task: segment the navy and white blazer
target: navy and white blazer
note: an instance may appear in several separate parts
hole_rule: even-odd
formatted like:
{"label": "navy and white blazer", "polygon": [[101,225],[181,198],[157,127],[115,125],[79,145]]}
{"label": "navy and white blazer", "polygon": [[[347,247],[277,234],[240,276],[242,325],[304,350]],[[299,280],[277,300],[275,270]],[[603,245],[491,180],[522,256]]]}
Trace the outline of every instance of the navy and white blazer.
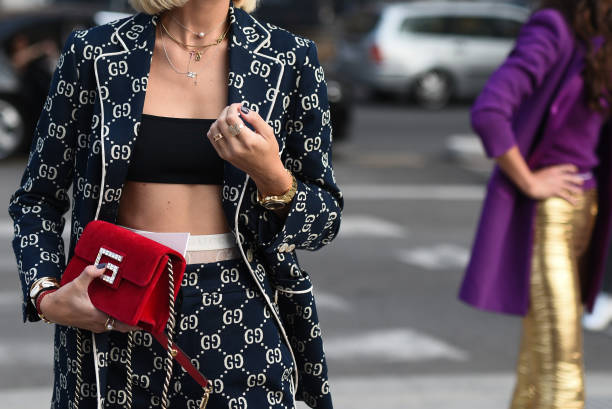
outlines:
{"label": "navy and white blazer", "polygon": [[[332,133],[324,72],[318,62],[315,43],[271,25],[264,25],[242,10],[230,7],[231,31],[229,89],[229,103],[241,103],[260,113],[274,129],[281,149],[281,159],[298,181],[298,190],[286,221],[282,222],[272,213],[257,205],[255,185],[246,174],[229,163],[225,163],[222,202],[227,219],[238,239],[242,254],[293,352],[300,379],[297,397],[318,408],[331,408],[326,365],[310,279],[298,263],[294,249],[315,250],[330,242],[338,232],[343,201],[332,170],[331,145]],[[156,16],[138,14],[129,18],[71,34],[61,55],[37,129],[26,169],[19,188],[11,198],[9,212],[14,222],[15,234],[13,243],[23,290],[23,320],[37,321],[39,317],[27,299],[31,283],[41,277],[61,278],[66,265],[62,233],[65,221],[63,216],[70,208],[69,189],[72,185],[71,233],[68,257],[72,256],[77,241],[85,226],[95,218],[115,223],[133,147],[138,136],[155,38]],[[76,332],[67,331],[69,338]]]}

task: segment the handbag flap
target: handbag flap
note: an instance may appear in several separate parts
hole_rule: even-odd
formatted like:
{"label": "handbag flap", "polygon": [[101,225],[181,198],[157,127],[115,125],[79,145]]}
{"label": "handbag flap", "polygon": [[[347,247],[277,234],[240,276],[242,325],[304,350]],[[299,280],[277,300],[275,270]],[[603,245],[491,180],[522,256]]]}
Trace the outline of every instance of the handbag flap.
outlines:
{"label": "handbag flap", "polygon": [[138,286],[147,286],[166,255],[183,259],[182,255],[170,248],[122,227],[103,221],[92,221],[85,228],[75,248],[75,255],[85,260],[90,264],[101,263],[109,263],[104,278],[110,278],[115,273],[117,278],[110,282],[106,281],[114,287],[117,287],[122,278]]}

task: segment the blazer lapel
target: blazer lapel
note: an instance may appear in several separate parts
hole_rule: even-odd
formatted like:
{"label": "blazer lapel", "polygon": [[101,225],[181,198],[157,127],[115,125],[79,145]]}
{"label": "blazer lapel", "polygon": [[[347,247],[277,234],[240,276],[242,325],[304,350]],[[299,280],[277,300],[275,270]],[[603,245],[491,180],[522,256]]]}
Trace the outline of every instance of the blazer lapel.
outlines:
{"label": "blazer lapel", "polygon": [[96,76],[99,95],[104,154],[104,191],[101,201],[99,219],[115,222],[118,211],[120,197],[127,174],[135,139],[138,135],[153,51],[155,43],[155,30],[157,17],[143,14],[138,14],[116,29],[111,41],[117,45],[118,50],[100,55],[96,60]]}
{"label": "blazer lapel", "polygon": [[[265,120],[270,121],[276,104],[280,85],[284,71],[284,64],[274,56],[269,54],[270,40],[271,35],[269,31],[244,11],[230,7],[230,16],[231,30],[229,80],[228,87],[228,104],[240,103],[259,113]],[[225,168],[223,195],[222,199],[227,218],[230,222],[235,219],[241,197],[244,193],[248,179],[245,173],[227,162]]]}

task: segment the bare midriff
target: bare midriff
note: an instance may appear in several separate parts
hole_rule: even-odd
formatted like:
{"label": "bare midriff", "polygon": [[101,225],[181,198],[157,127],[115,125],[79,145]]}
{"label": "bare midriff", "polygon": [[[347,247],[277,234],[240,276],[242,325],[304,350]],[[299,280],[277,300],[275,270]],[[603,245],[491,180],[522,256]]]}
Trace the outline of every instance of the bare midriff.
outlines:
{"label": "bare midriff", "polygon": [[230,232],[230,227],[227,222],[221,203],[221,186],[211,185],[191,185],[126,182],[122,195],[117,224],[139,230],[162,232],[189,232],[194,235],[220,234]]}
{"label": "bare midriff", "polygon": [[[117,224],[139,230],[162,232],[188,232],[194,235],[223,234],[231,231],[222,207],[221,194],[222,186],[213,185],[169,184],[126,181],[121,198]],[[177,118],[217,118],[228,102],[229,43],[227,39],[217,46],[209,48],[204,55],[201,62],[193,63],[192,69],[198,72],[197,86],[193,80],[172,70],[164,53],[160,39],[160,30],[157,30],[154,51],[152,59],[143,112],[150,115]],[[188,53],[166,39],[168,56],[185,70]],[[203,131],[202,138],[207,137]]]}

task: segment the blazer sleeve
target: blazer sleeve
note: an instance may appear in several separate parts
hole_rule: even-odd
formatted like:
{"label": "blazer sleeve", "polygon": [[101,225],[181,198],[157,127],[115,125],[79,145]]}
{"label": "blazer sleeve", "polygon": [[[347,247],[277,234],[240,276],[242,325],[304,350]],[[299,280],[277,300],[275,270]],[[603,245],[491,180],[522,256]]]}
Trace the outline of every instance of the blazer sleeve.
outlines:
{"label": "blazer sleeve", "polygon": [[42,277],[52,277],[59,280],[65,268],[65,254],[62,236],[65,220],[63,216],[68,210],[70,203],[67,192],[71,184],[74,166],[74,159],[80,109],[78,98],[80,88],[76,60],[75,32],[70,35],[60,56],[50,87],[48,96],[36,127],[28,162],[19,187],[10,199],[9,214],[14,223],[14,238],[12,243],[17,262],[23,293],[23,321],[38,321],[39,317],[29,301],[29,291],[33,282]]}
{"label": "blazer sleeve", "polygon": [[523,101],[531,95],[542,83],[561,56],[562,48],[573,43],[571,31],[560,12],[549,8],[535,13],[523,27],[517,40],[515,47],[505,61],[491,77],[472,108],[471,117],[473,129],[481,138],[488,157],[499,157],[517,144],[512,125],[515,114]]}
{"label": "blazer sleeve", "polygon": [[281,156],[285,166],[292,171],[297,180],[297,191],[286,220],[283,224],[273,212],[265,211],[259,223],[259,236],[265,251],[272,252],[283,251],[283,247],[311,250],[317,250],[334,239],[339,229],[343,200],[341,192],[337,186],[332,165],[332,133],[327,88],[322,68],[319,63],[315,44],[311,42],[297,78],[297,90],[294,113],[286,140],[286,147]]}

